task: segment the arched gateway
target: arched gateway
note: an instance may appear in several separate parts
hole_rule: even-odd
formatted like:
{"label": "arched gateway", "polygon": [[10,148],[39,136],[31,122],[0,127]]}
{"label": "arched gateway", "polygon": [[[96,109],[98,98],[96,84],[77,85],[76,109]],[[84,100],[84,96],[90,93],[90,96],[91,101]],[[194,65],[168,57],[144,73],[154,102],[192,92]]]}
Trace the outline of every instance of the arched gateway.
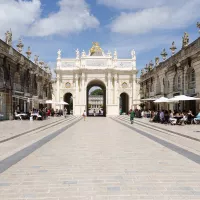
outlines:
{"label": "arched gateway", "polygon": [[[73,59],[63,59],[61,55],[61,50],[58,51],[57,63],[55,71],[56,75],[56,81],[53,85],[55,99],[52,100],[58,102],[63,101],[64,95],[70,93],[73,100],[73,115],[81,115],[85,109],[88,113],[89,106],[88,108],[89,91],[91,87],[95,86],[100,87],[103,91],[103,104],[101,107],[104,116],[118,115],[120,112],[120,106],[122,106],[126,111],[131,108],[135,108],[139,105],[140,101],[139,90],[139,85],[136,76],[137,72],[136,67],[136,58],[134,49],[131,52],[131,59],[118,59],[117,55],[117,51],[115,50],[112,57],[112,55],[109,51],[106,55],[97,42],[94,42],[93,45],[88,54],[83,50],[81,54],[77,48],[76,53],[76,57]],[[124,101],[127,105],[120,105],[121,99],[121,94],[127,94]]]}

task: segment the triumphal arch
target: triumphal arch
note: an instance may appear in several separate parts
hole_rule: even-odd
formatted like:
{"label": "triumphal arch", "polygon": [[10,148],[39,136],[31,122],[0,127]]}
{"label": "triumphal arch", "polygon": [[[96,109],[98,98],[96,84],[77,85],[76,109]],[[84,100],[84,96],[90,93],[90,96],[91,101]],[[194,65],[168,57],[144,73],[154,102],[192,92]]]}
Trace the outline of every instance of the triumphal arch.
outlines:
{"label": "triumphal arch", "polygon": [[131,52],[131,59],[118,59],[117,52],[115,49],[112,56],[112,52],[105,53],[97,42],[93,42],[93,45],[88,54],[84,50],[80,53],[78,49],[76,51],[76,57],[72,59],[62,58],[60,49],[58,52],[57,62],[55,71],[56,75],[56,80],[54,84],[53,101],[59,102],[64,101],[68,103],[70,107],[71,105],[70,113],[76,115],[82,115],[84,110],[88,111],[88,92],[92,86],[96,86],[100,87],[103,91],[103,110],[104,116],[118,115],[120,111],[126,113],[127,113],[130,108],[136,108],[139,104],[140,100],[139,91],[139,86],[137,78],[136,61],[136,57],[134,49]]}

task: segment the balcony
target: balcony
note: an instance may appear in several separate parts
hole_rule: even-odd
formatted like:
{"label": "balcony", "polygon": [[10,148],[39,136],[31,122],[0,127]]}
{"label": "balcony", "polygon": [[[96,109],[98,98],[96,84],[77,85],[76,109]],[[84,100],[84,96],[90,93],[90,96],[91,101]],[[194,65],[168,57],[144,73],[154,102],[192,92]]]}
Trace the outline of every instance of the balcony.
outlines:
{"label": "balcony", "polygon": [[188,89],[187,91],[187,95],[189,95],[190,96],[195,94],[196,93],[196,89],[194,88],[192,89]]}
{"label": "balcony", "polygon": [[154,92],[150,92],[149,95],[149,97],[153,97],[154,96]]}
{"label": "balcony", "polygon": [[4,88],[5,86],[6,85],[2,82],[0,82],[0,89]]}
{"label": "balcony", "polygon": [[13,90],[16,91],[20,91],[21,92],[23,88],[21,85],[21,84],[14,83],[13,86]]}

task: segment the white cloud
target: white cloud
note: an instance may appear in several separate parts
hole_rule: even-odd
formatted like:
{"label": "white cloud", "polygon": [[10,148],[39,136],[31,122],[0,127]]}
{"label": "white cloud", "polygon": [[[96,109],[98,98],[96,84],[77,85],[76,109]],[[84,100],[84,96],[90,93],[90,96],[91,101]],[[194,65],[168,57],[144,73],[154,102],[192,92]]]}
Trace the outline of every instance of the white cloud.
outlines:
{"label": "white cloud", "polygon": [[30,30],[29,35],[38,36],[47,36],[56,34],[59,35],[66,35],[66,34],[79,32],[86,29],[90,28],[94,28],[98,26],[99,22],[94,16],[89,13],[89,10],[87,5],[85,1],[81,0],[63,0],[59,1],[60,10],[56,13],[54,13],[45,18],[39,20],[32,26]]}
{"label": "white cloud", "polygon": [[99,22],[90,12],[88,6],[84,0],[59,0],[58,4],[60,8],[58,12],[51,14],[47,17],[41,18],[42,9],[40,0],[33,0],[29,1],[25,0],[0,0],[0,25],[1,29],[0,34],[1,38],[8,29],[12,28],[14,39],[18,38],[20,36],[40,36],[63,35],[67,35],[70,33],[76,33],[89,28],[94,28],[98,26]]}
{"label": "white cloud", "polygon": [[0,36],[4,38],[4,33],[11,28],[13,32],[14,39],[24,34],[32,23],[39,18],[40,12],[40,8],[41,4],[39,0],[26,1],[18,0],[20,1],[10,0],[0,0]]}
{"label": "white cloud", "polygon": [[168,5],[178,5],[180,6],[186,3],[188,1],[186,0],[175,0],[177,1],[171,0],[139,0],[141,1],[135,0],[97,0],[98,3],[106,6],[115,8],[121,10],[128,10],[143,9],[157,7]]}
{"label": "white cloud", "polygon": [[[200,1],[198,0],[185,1],[185,0],[172,1],[168,1],[164,0],[160,1],[158,5],[155,1],[139,1],[136,5],[132,4],[136,0],[132,0],[128,12],[123,12],[117,17],[113,21],[110,26],[112,32],[120,33],[125,34],[136,34],[147,33],[153,30],[179,29],[186,27],[191,24],[196,22],[200,16],[199,8],[200,6]],[[121,3],[122,8],[128,9],[127,1],[115,0]],[[142,8],[142,10],[131,10],[132,9],[136,9],[138,8]],[[108,0],[107,5],[112,1]],[[103,3],[104,0],[98,0]]]}

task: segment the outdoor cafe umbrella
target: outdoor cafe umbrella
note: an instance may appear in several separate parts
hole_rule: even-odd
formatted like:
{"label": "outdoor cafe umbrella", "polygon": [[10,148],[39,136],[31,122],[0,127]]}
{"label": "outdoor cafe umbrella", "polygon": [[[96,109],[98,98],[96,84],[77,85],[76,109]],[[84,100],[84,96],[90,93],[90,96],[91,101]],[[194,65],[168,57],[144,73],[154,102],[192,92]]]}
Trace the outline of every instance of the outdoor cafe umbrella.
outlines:
{"label": "outdoor cafe umbrella", "polygon": [[196,100],[200,100],[200,98],[192,97],[184,95],[179,95],[174,97],[168,100],[170,101],[168,102],[173,101],[183,101]]}
{"label": "outdoor cafe umbrella", "polygon": [[168,103],[169,101],[169,99],[165,97],[160,97],[160,98],[154,101],[154,103]]}
{"label": "outdoor cafe umbrella", "polygon": [[46,104],[52,104],[55,103],[51,100],[46,100]]}
{"label": "outdoor cafe umbrella", "polygon": [[61,105],[70,105],[66,102],[62,101],[61,102],[57,102],[56,104]]}

